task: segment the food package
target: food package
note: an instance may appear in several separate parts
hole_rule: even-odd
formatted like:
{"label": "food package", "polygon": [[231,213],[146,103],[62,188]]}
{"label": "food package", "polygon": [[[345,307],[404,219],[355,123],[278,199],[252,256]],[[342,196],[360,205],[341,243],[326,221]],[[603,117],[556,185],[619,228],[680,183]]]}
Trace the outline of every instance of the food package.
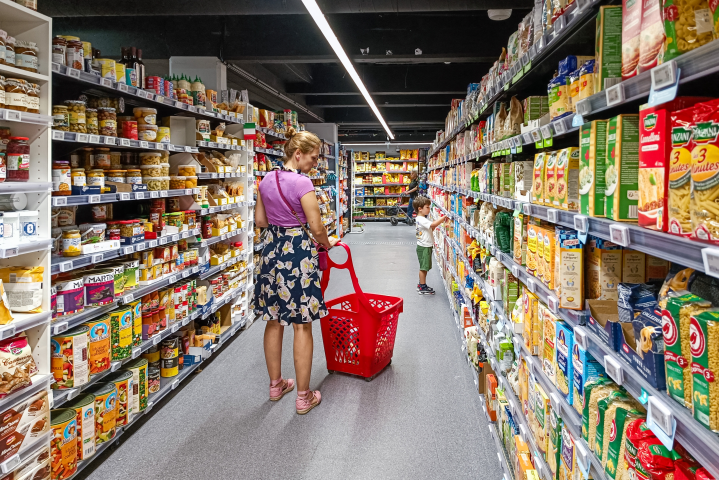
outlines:
{"label": "food package", "polygon": [[561,461],[560,458],[562,441],[561,438],[562,426],[563,422],[556,409],[552,408],[550,403],[550,409],[547,441],[548,439],[547,451],[545,457],[551,473],[551,478],[556,480],[558,477],[558,465]]}
{"label": "food package", "polygon": [[519,211],[514,211],[514,219],[513,238],[514,242],[513,249],[513,257],[515,262],[519,265],[525,265],[527,250],[527,230],[529,217],[528,215],[524,215]]}
{"label": "food package", "polygon": [[503,139],[505,135],[504,130],[505,121],[507,117],[506,104],[503,102],[499,102],[499,110],[496,115],[495,119],[494,138],[496,142]]}
{"label": "food package", "polygon": [[[714,432],[719,432],[719,417],[717,413],[717,407],[719,400],[719,382],[714,381],[714,372],[719,372],[719,312],[710,310],[696,314],[691,317],[690,342],[691,357],[693,413],[695,419],[707,428]],[[707,378],[713,379],[710,382]]]}
{"label": "food package", "polygon": [[580,136],[580,149],[579,194],[580,214],[595,217],[605,217],[605,197],[606,143],[607,126],[608,122],[604,120],[596,120],[585,124],[581,127]]}
{"label": "food package", "polygon": [[587,381],[584,386],[584,402],[582,406],[582,438],[587,442],[589,449],[593,452],[595,449],[597,426],[598,412],[598,405],[599,401],[605,399],[613,392],[619,391],[619,387],[607,377],[599,377],[592,380]]}
{"label": "food package", "polygon": [[38,313],[42,312],[43,282],[44,267],[4,267],[0,269],[0,278],[7,294],[9,309],[16,313]]}
{"label": "food package", "polygon": [[573,367],[572,356],[574,339],[572,329],[564,322],[556,322],[556,366],[555,384],[560,392],[567,400],[571,406],[573,399],[573,390],[572,386],[573,380]]}
{"label": "food package", "polygon": [[533,171],[533,177],[532,194],[531,203],[544,204],[545,189],[546,167],[545,163],[547,155],[545,152],[540,152],[535,155]]}
{"label": "food package", "polygon": [[510,103],[510,111],[506,118],[504,128],[504,137],[515,136],[520,134],[520,127],[523,122],[524,115],[521,102],[517,98],[516,96],[512,96]]}
{"label": "food package", "polygon": [[647,71],[656,66],[665,43],[665,38],[664,25],[662,15],[663,11],[662,6],[663,0],[643,0],[642,5],[642,20],[640,36],[638,73]]}
{"label": "food package", "polygon": [[548,228],[543,231],[543,255],[542,259],[543,265],[543,271],[542,280],[547,287],[551,290],[554,290],[555,284],[555,263],[556,259],[555,250],[556,246],[554,229]]}
{"label": "food package", "polygon": [[553,202],[553,206],[563,210],[577,211],[579,207],[578,189],[579,179],[579,165],[580,149],[576,147],[571,147],[558,151],[555,170],[555,180],[556,184]]}
{"label": "food package", "polygon": [[636,75],[638,69],[640,54],[640,34],[642,26],[642,12],[643,0],[622,0],[622,79],[625,80]]}
{"label": "food package", "polygon": [[38,368],[32,356],[32,351],[26,336],[22,333],[13,337],[0,341],[0,374],[3,378],[0,381],[0,399],[18,390],[26,387],[32,384],[31,377],[38,372]]}
{"label": "food package", "polygon": [[596,62],[595,70],[594,93],[598,93],[620,82],[622,78],[622,6],[601,6],[597,18],[595,48],[596,46],[595,57]]}
{"label": "food package", "polygon": [[547,154],[546,159],[544,187],[544,204],[548,206],[553,206],[556,190],[556,170],[557,152],[554,151]]}
{"label": "food package", "polygon": [[605,197],[606,217],[616,221],[637,221],[637,208],[639,197],[637,172],[639,167],[638,156],[639,145],[638,114],[622,114],[610,119],[607,130],[607,149],[605,179]]}
{"label": "food package", "polygon": [[582,245],[575,231],[569,231],[572,233],[562,234],[558,236],[559,251],[558,249],[559,260],[558,264],[559,276],[557,280],[557,284],[559,300],[559,307],[576,310],[582,310],[584,307],[584,286],[583,288],[584,274],[583,264],[584,262]]}
{"label": "food package", "polygon": [[523,295],[523,305],[524,309],[523,313],[524,323],[524,335],[523,333],[525,347],[527,348],[532,355],[537,355],[539,346],[539,328],[538,307],[539,301],[535,294],[529,291],[525,287]]}
{"label": "food package", "polygon": [[691,176],[691,151],[693,147],[692,134],[694,108],[686,108],[671,113],[671,136],[672,148],[668,170],[667,189],[667,205],[668,231],[673,234],[690,238],[693,234],[692,229],[690,211]]}
{"label": "food package", "polygon": [[545,315],[542,324],[543,336],[541,357],[542,370],[550,381],[554,384],[556,381],[556,333],[557,323],[561,321],[549,309],[545,309]]}
{"label": "food package", "polygon": [[591,236],[587,243],[586,253],[585,280],[586,284],[585,295],[585,299],[602,300],[618,300],[617,287],[621,280],[619,273],[622,267],[622,247],[607,240]]}
{"label": "food package", "polygon": [[580,77],[579,80],[579,91],[576,98],[577,101],[585,99],[594,94],[595,67],[596,63],[594,58],[583,63],[579,70]]}
{"label": "food package", "polygon": [[690,2],[675,0],[666,0],[663,4],[664,16],[664,32],[666,37],[660,63],[666,63],[682,54],[697,48],[713,40],[716,35],[717,22],[719,18],[719,10],[713,2],[711,11],[710,4],[707,0],[698,0]]}
{"label": "food package", "polygon": [[576,452],[575,441],[565,424],[563,422],[561,433],[561,452],[559,466],[559,473],[558,480],[573,480],[579,476],[575,474],[575,469],[577,469],[576,460]]}
{"label": "food package", "polygon": [[560,73],[550,81],[547,88],[549,100],[549,108],[550,120],[561,118],[567,116],[572,113],[571,104],[569,98],[569,91],[570,87],[568,83],[568,76]]}
{"label": "food package", "polygon": [[[625,454],[626,448],[626,433],[633,421],[646,418],[643,409],[635,408],[624,408],[620,407],[615,410],[615,415],[613,421],[609,426],[610,433],[604,436],[605,445],[603,461],[607,478],[613,480],[625,480],[627,472],[627,463]],[[605,419],[605,432],[607,428],[607,423],[608,419]],[[609,410],[605,415],[610,414]]]}
{"label": "food package", "polygon": [[572,404],[574,408],[580,415],[582,414],[585,400],[584,393],[584,388],[585,384],[601,377],[606,377],[606,373],[604,368],[588,351],[583,349],[578,343],[573,343],[573,350],[572,358],[573,366],[573,379],[572,383],[573,393],[573,400]]}
{"label": "food package", "polygon": [[595,453],[602,463],[602,467],[607,467],[610,457],[608,449],[610,442],[618,437],[617,433],[623,429],[624,421],[628,415],[638,419],[642,413],[636,409],[636,401],[620,391],[612,392],[611,394],[598,402],[598,408],[599,414],[597,422],[596,440],[594,445]]}
{"label": "food package", "polygon": [[537,423],[537,427],[534,433],[534,437],[538,448],[543,456],[547,451],[547,429],[549,424],[548,420],[548,416],[550,408],[549,402],[549,398],[547,394],[538,382],[535,385],[535,405],[534,412]]}
{"label": "food package", "polygon": [[719,243],[719,205],[715,202],[719,195],[719,186],[716,181],[719,177],[719,169],[716,168],[719,158],[716,153],[719,145],[716,124],[719,120],[719,99],[707,102],[695,104],[692,131],[692,189],[690,199],[690,209],[693,233],[697,239],[715,244]]}
{"label": "food package", "polygon": [[9,302],[2,280],[0,280],[0,325],[5,325],[13,321],[14,317],[9,307]]}

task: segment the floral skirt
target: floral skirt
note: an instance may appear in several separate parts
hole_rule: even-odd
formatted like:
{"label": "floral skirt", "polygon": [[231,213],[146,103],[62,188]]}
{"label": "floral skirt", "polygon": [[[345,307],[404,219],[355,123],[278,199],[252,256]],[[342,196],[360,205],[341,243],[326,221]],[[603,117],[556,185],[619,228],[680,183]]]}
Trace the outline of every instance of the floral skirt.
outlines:
{"label": "floral skirt", "polygon": [[322,296],[318,263],[318,254],[313,243],[301,227],[293,227],[287,228],[270,225],[266,232],[265,246],[262,253],[261,268],[258,286],[258,305],[261,311],[262,319],[266,321],[279,320],[280,324],[285,326],[294,323],[308,323],[329,315]]}

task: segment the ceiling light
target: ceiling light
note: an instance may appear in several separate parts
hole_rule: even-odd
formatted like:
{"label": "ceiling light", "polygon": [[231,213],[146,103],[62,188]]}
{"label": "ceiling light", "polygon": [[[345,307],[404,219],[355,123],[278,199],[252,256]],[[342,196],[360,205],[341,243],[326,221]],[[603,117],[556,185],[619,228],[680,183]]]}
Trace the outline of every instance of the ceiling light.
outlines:
{"label": "ceiling light", "polygon": [[[386,145],[386,143],[379,142],[375,143],[342,143],[342,146],[381,146]],[[393,142],[389,145],[432,145],[432,142]]]}
{"label": "ceiling light", "polygon": [[325,18],[315,0],[302,0],[309,13],[312,17],[345,68],[355,83],[370,107],[391,139],[394,139],[394,136],[378,109],[373,100],[343,49],[334,33]]}

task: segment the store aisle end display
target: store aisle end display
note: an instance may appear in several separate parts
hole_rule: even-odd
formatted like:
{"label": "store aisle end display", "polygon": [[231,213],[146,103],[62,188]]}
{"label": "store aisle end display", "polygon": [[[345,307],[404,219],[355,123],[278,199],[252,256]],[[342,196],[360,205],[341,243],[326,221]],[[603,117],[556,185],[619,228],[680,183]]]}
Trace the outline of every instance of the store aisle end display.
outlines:
{"label": "store aisle end display", "polygon": [[[434,216],[445,215],[454,220],[435,231],[436,251],[457,326],[465,337],[461,345],[473,370],[506,478],[589,478],[609,480],[632,477],[702,479],[719,478],[719,421],[716,417],[714,342],[718,322],[717,246],[713,152],[716,136],[717,99],[700,87],[690,93],[664,90],[668,84],[689,82],[711,73],[699,66],[719,48],[714,25],[689,38],[679,24],[687,6],[674,5],[680,17],[662,17],[659,2],[606,5],[574,1],[550,14],[539,6],[522,21],[501,56],[480,83],[468,85],[467,98],[454,100],[445,123],[429,152],[429,192]],[[541,81],[533,65],[549,63],[555,73],[547,77],[547,95],[537,95],[528,83]],[[569,40],[584,34],[595,35],[595,51],[568,52]]]}

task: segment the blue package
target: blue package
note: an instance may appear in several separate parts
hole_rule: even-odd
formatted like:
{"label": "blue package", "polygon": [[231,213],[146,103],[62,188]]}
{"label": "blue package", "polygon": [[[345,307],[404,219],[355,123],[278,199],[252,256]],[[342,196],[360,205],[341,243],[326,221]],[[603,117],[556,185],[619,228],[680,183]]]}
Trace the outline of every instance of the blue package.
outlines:
{"label": "blue package", "polygon": [[564,59],[559,62],[558,68],[558,72],[559,76],[565,76],[570,74],[570,72],[577,70],[577,57],[573,55],[569,55]]}
{"label": "blue package", "polygon": [[555,378],[555,383],[560,393],[564,395],[570,405],[572,404],[573,394],[573,388],[571,388],[573,381],[573,363],[571,357],[574,343],[573,332],[566,324],[566,322],[556,322],[556,352],[557,366]]}
{"label": "blue package", "polygon": [[584,399],[583,395],[584,385],[591,380],[600,377],[605,377],[606,373],[604,367],[587,351],[583,349],[580,345],[575,343],[572,350],[573,374],[573,404],[578,413],[582,414],[582,411]]}

